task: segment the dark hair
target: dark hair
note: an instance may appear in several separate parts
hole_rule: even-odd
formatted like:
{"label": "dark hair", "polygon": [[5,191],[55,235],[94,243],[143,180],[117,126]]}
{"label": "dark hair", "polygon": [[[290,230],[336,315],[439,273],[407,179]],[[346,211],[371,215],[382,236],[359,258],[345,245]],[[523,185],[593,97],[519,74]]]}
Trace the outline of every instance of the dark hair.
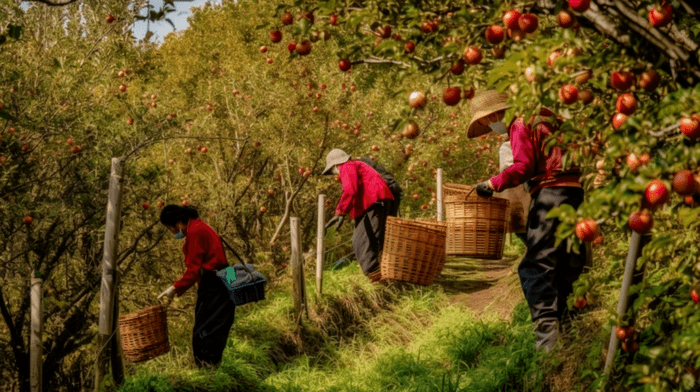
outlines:
{"label": "dark hair", "polygon": [[190,219],[197,219],[199,216],[198,212],[195,208],[188,206],[181,206],[172,204],[164,207],[160,215],[160,221],[163,225],[170,226],[175,226],[179,222],[186,224],[188,223]]}

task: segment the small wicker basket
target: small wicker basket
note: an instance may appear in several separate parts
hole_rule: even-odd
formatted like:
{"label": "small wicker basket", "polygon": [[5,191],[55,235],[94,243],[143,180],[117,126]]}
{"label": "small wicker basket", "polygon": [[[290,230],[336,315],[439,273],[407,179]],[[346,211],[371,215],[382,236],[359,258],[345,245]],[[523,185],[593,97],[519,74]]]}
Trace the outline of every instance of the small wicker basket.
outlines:
{"label": "small wicker basket", "polygon": [[383,252],[380,267],[382,280],[398,280],[423,285],[431,284],[435,276],[441,272],[445,262],[445,244],[447,224],[430,220],[411,220],[394,217],[387,217]]}
{"label": "small wicker basket", "polygon": [[152,306],[130,314],[119,317],[120,338],[124,355],[130,362],[139,362],[146,361],[161,355],[169,351],[169,344],[167,326],[167,317],[165,308],[160,305]]}
{"label": "small wicker basket", "polygon": [[509,222],[509,200],[496,197],[481,197],[471,192],[473,187],[455,184],[447,184],[448,194],[445,198],[447,225],[446,254],[487,259],[502,259],[505,235]]}

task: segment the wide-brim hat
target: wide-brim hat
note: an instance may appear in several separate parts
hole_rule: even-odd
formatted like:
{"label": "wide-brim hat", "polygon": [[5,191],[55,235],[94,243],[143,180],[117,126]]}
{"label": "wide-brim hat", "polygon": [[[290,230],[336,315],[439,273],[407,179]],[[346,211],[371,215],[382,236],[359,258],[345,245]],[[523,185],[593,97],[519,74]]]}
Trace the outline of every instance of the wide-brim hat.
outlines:
{"label": "wide-brim hat", "polygon": [[471,119],[467,131],[468,138],[474,138],[482,135],[486,133],[491,132],[491,128],[478,122],[478,120],[498,111],[510,108],[510,105],[507,105],[508,98],[506,94],[493,90],[488,90],[476,94],[472,99],[470,105]]}
{"label": "wide-brim hat", "polygon": [[325,175],[330,174],[333,167],[340,164],[344,163],[350,160],[351,156],[341,149],[332,149],[328,154],[326,158],[326,166],[322,174]]}

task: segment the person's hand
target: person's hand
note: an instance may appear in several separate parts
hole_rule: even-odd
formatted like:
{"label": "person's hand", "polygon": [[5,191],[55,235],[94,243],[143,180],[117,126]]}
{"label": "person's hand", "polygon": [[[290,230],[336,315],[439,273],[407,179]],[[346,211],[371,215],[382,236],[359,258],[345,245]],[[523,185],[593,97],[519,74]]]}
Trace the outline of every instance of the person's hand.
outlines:
{"label": "person's hand", "polygon": [[342,225],[344,223],[345,217],[344,215],[336,215],[327,222],[325,226],[325,230],[327,231],[331,226],[335,225],[335,230],[338,230]]}
{"label": "person's hand", "polygon": [[485,181],[476,185],[476,189],[477,195],[484,197],[492,197],[493,195],[493,190],[489,185],[489,181]]}
{"label": "person's hand", "polygon": [[176,289],[174,286],[170,286],[170,287],[160,294],[157,298],[159,300],[164,297],[168,299],[165,300],[167,301],[165,305],[166,306],[170,305],[173,299],[176,294]]}

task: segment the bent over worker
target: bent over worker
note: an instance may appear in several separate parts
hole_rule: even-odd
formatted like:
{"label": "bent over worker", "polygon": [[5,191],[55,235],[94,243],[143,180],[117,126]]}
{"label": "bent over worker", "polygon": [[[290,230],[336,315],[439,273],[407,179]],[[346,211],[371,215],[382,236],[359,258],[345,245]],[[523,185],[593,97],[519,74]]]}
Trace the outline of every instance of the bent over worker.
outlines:
{"label": "bent over worker", "polygon": [[558,219],[545,217],[550,210],[566,203],[577,209],[583,200],[584,193],[580,183],[580,171],[577,167],[563,168],[561,162],[562,150],[556,146],[547,152],[544,140],[558,128],[558,121],[549,110],[543,108],[539,115],[527,121],[523,118],[515,118],[508,128],[503,122],[507,106],[507,96],[496,91],[486,91],[474,96],[470,108],[472,116],[468,129],[468,137],[473,138],[492,131],[500,134],[509,133],[514,163],[494,177],[475,186],[479,196],[491,196],[494,191],[501,191],[526,183],[531,196],[531,200],[527,222],[526,241],[527,251],[518,268],[522,289],[529,305],[532,319],[535,325],[536,347],[548,353],[554,346],[559,336],[560,321],[566,309],[566,299],[573,290],[573,282],[577,280],[583,269],[586,257],[586,246],[581,246],[578,253],[567,251],[566,240],[555,246]]}
{"label": "bent over worker", "polygon": [[198,284],[192,342],[195,362],[198,367],[219,365],[235,315],[235,305],[230,298],[226,287],[216,275],[216,271],[226,268],[228,264],[220,237],[211,227],[199,219],[198,211],[190,206],[166,205],[160,215],[160,222],[169,229],[177,239],[186,239],[182,249],[184,254],[186,270],[180,279],[158,296],[158,299],[167,298],[168,305],[175,295],[180,296],[196,283]]}
{"label": "bent over worker", "polygon": [[334,149],[326,156],[326,166],[322,174],[338,174],[343,188],[343,192],[335,212],[335,217],[330,220],[326,227],[336,224],[336,228],[340,227],[347,213],[355,222],[352,241],[356,258],[365,275],[374,282],[380,280],[379,261],[379,256],[383,246],[386,218],[392,207],[391,202],[394,198],[385,181],[379,173],[366,163],[352,160],[350,155],[340,149]]}

